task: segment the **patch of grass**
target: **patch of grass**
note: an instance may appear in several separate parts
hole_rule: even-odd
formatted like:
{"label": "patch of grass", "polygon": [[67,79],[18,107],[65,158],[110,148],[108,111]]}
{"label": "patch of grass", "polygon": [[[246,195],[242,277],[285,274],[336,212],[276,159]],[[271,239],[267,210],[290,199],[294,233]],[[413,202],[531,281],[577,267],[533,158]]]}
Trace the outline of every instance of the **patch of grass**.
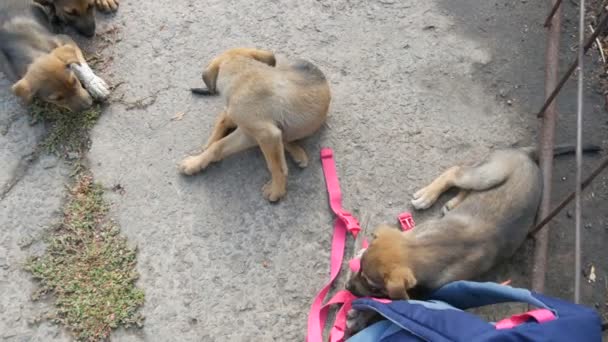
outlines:
{"label": "patch of grass", "polygon": [[40,145],[46,153],[63,154],[75,153],[79,154],[85,152],[89,146],[89,138],[88,134],[90,130],[95,124],[101,115],[101,107],[97,105],[85,111],[78,113],[74,113],[51,104],[40,101],[36,101],[30,105],[29,111],[34,121],[43,121],[50,125],[47,135],[43,140]]}
{"label": "patch of grass", "polygon": [[97,341],[107,339],[112,329],[121,325],[126,327],[143,325],[143,317],[138,313],[138,309],[144,302],[144,293],[134,285],[138,275],[135,269],[136,261],[136,250],[128,247],[125,238],[120,235],[118,227],[107,218],[108,206],[103,199],[103,188],[98,184],[94,183],[91,174],[83,173],[76,177],[75,185],[69,192],[69,198],[63,212],[63,220],[50,234],[45,255],[29,259],[25,267],[40,283],[40,288],[34,295],[35,300],[46,294],[53,294],[56,310],[52,316],[53,320],[66,326],[79,341]]}

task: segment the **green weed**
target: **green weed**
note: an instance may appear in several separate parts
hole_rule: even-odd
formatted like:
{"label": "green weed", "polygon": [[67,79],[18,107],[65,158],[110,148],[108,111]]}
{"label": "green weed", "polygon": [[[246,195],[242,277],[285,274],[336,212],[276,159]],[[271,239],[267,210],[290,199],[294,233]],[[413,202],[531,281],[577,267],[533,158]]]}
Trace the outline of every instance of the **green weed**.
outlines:
{"label": "green weed", "polygon": [[83,173],[76,177],[75,186],[69,192],[69,198],[63,212],[63,220],[49,235],[47,248],[44,255],[30,259],[25,266],[40,283],[40,288],[34,295],[35,300],[46,294],[53,294],[56,311],[52,316],[54,321],[67,326],[78,340],[89,341],[97,341],[107,339],[112,329],[121,325],[126,327],[143,325],[143,317],[138,313],[138,309],[144,302],[144,293],[134,285],[138,275],[135,269],[136,261],[136,250],[129,247],[125,238],[120,235],[118,227],[107,218],[108,208],[102,197],[104,189],[98,184],[94,183],[91,174]]}

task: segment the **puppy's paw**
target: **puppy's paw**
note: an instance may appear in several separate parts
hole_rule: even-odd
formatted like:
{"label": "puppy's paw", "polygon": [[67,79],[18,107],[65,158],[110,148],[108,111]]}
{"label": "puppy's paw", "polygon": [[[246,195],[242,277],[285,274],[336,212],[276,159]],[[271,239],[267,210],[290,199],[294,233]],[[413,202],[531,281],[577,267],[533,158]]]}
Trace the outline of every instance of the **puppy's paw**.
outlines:
{"label": "puppy's paw", "polygon": [[299,147],[290,151],[290,154],[292,158],[298,167],[302,168],[306,168],[308,166],[309,160],[307,153],[302,148]]}
{"label": "puppy's paw", "polygon": [[294,156],[294,161],[298,167],[302,168],[306,168],[308,165],[309,161],[308,156],[304,153],[296,159]]}
{"label": "puppy's paw", "polygon": [[428,208],[434,204],[438,197],[435,191],[434,191],[428,187],[426,187],[414,193],[411,203],[416,209],[420,210]]}
{"label": "puppy's paw", "polygon": [[445,204],[442,208],[442,212],[444,216],[449,212],[452,210],[459,204],[460,200],[459,198],[454,198],[445,203]]}
{"label": "puppy's paw", "polygon": [[300,168],[304,168],[308,166],[309,159],[307,154],[305,150],[301,146],[294,142],[286,142],[285,145],[285,149],[294,161]]}
{"label": "puppy's paw", "polygon": [[270,181],[264,185],[262,190],[263,192],[264,198],[271,202],[276,202],[286,195],[286,189],[283,187],[277,186],[274,182]]}
{"label": "puppy's paw", "polygon": [[447,204],[443,206],[441,210],[442,214],[442,216],[443,216],[447,215],[452,208],[449,207],[447,203],[445,203]]}
{"label": "puppy's paw", "polygon": [[197,173],[203,169],[203,166],[199,157],[197,156],[191,156],[186,158],[178,165],[178,169],[182,174],[187,175],[192,175],[196,173]]}
{"label": "puppy's paw", "polygon": [[105,12],[113,12],[117,10],[119,6],[119,0],[95,0],[95,3],[98,10]]}
{"label": "puppy's paw", "polygon": [[109,87],[105,81],[96,75],[85,85],[87,90],[91,95],[91,96],[97,100],[103,101],[107,99],[110,95],[110,91]]}

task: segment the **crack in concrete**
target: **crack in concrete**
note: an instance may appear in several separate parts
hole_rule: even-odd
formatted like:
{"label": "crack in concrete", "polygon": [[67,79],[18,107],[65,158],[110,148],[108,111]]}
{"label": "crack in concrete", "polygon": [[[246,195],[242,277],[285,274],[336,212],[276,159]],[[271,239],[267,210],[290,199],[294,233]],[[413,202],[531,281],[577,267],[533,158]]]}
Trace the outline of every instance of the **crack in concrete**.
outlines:
{"label": "crack in concrete", "polygon": [[38,147],[34,151],[28,154],[21,157],[18,164],[13,171],[11,176],[9,180],[3,185],[0,191],[0,201],[3,201],[11,191],[23,178],[33,163],[37,161],[40,154]]}
{"label": "crack in concrete", "polygon": [[130,111],[134,109],[144,110],[156,103],[157,99],[161,92],[168,90],[170,88],[169,86],[160,89],[154,92],[150,95],[144,97],[134,101],[125,101],[121,99],[114,102],[122,104],[126,106],[125,110]]}
{"label": "crack in concrete", "polygon": [[15,114],[17,115],[12,115],[8,116],[5,120],[0,121],[0,135],[4,136],[7,135],[10,130],[12,126],[22,115],[20,114]]}

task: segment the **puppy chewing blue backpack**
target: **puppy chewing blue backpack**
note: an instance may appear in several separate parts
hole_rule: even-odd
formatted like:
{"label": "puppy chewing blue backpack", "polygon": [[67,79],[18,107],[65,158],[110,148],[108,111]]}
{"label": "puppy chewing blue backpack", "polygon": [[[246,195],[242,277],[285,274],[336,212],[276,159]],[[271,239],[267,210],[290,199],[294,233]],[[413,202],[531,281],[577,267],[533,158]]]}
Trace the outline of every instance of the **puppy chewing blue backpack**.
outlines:
{"label": "puppy chewing blue backpack", "polygon": [[[597,313],[589,308],[539,294],[525,289],[507,287],[508,281],[502,284],[465,281],[450,282],[416,300],[391,300],[384,298],[358,297],[347,290],[339,290],[328,302],[324,301],[340,270],[348,231],[356,239],[361,229],[356,218],[341,206],[342,195],[340,190],[333,150],[325,148],[320,152],[329,198],[330,206],[336,217],[332,242],[330,269],[330,280],[314,299],[308,318],[307,342],[331,341],[365,342],[430,341],[601,341],[601,322]],[[530,304],[530,310],[495,322],[489,322],[465,310],[483,306],[508,302],[518,302]],[[355,332],[347,331],[353,312],[371,314],[378,318]],[[415,223],[410,213],[403,213],[397,218],[405,235],[414,228]],[[330,307],[340,305],[333,323],[330,328],[328,339],[323,339],[323,333]],[[362,249],[355,258],[349,261],[350,270],[356,274],[360,269],[360,257],[368,246],[367,241],[363,240]]]}

